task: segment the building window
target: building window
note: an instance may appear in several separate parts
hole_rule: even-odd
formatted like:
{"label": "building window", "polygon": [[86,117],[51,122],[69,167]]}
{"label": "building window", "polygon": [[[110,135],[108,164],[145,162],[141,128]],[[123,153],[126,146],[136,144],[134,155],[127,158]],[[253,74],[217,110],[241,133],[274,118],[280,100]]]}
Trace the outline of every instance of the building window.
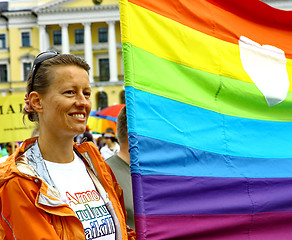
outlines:
{"label": "building window", "polygon": [[108,42],[108,29],[106,28],[99,28],[98,31],[98,36],[99,42]]}
{"label": "building window", "polygon": [[100,81],[108,81],[109,79],[109,59],[99,59],[99,65]]}
{"label": "building window", "polygon": [[23,65],[23,77],[24,81],[26,81],[31,68],[31,62],[24,62]]}
{"label": "building window", "polygon": [[125,91],[122,91],[120,94],[120,100],[121,104],[125,104],[126,103],[125,98]]}
{"label": "building window", "polygon": [[75,32],[75,44],[83,44],[84,42],[84,29],[76,29]]}
{"label": "building window", "polygon": [[54,30],[53,33],[53,45],[61,45],[62,41],[62,39],[61,30]]}
{"label": "building window", "polygon": [[99,92],[97,95],[97,105],[99,110],[100,110],[108,106],[108,98],[106,93],[104,92]]}
{"label": "building window", "polygon": [[0,82],[6,82],[8,81],[7,76],[7,65],[5,64],[0,64]]}
{"label": "building window", "polygon": [[21,33],[22,47],[29,47],[31,46],[30,41],[30,32],[23,32]]}
{"label": "building window", "polygon": [[0,34],[0,48],[6,48],[6,35],[4,34]]}

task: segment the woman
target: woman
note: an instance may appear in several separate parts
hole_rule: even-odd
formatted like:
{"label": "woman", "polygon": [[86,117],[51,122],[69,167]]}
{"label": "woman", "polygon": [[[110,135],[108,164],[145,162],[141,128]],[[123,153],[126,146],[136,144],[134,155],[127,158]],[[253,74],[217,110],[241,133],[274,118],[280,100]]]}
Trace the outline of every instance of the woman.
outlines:
{"label": "woman", "polygon": [[68,54],[59,54],[55,52],[44,52],[36,57],[31,71],[28,77],[24,111],[30,121],[39,122],[39,136],[25,141],[19,149],[0,166],[0,198],[1,202],[0,239],[96,239],[100,240],[119,239],[135,239],[135,233],[126,227],[125,220],[126,216],[124,206],[122,191],[110,169],[101,157],[95,145],[89,142],[78,145],[73,143],[74,136],[84,132],[91,107],[90,95],[91,91],[88,74],[89,68],[88,64],[76,56]]}
{"label": "woman", "polygon": [[19,143],[17,142],[11,142],[7,143],[6,147],[7,153],[8,154],[2,157],[0,157],[0,163],[5,162],[8,157],[19,147]]}
{"label": "woman", "polygon": [[105,143],[105,144],[100,150],[101,155],[104,159],[105,160],[112,156],[118,152],[119,152],[120,148],[119,143],[118,145],[117,140],[113,131],[111,130],[106,130],[104,134],[103,135]]}

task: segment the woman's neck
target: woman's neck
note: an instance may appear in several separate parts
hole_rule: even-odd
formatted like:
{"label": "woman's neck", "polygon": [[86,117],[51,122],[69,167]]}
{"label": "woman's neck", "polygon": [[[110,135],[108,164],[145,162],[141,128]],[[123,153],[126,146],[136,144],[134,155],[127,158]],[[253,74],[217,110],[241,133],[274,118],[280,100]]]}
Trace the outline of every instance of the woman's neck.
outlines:
{"label": "woman's neck", "polygon": [[45,137],[41,135],[41,132],[38,141],[39,147],[43,157],[45,160],[60,163],[68,163],[73,161],[74,160],[73,147],[73,139],[69,138],[63,138],[65,137],[59,138],[52,138],[46,135]]}

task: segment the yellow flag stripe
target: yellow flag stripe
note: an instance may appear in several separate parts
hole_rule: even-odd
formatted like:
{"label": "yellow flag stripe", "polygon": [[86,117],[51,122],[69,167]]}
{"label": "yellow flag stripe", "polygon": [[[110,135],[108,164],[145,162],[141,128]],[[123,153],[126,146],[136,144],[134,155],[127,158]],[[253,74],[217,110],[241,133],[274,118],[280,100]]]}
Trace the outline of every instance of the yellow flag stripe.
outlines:
{"label": "yellow flag stripe", "polygon": [[[254,83],[242,67],[240,56],[239,45],[224,41],[195,30],[177,22],[131,3],[128,3],[127,11],[129,19],[135,19],[135,21],[128,21],[128,28],[131,29],[131,33],[127,30],[127,34],[122,37],[122,42],[128,42],[133,45],[167,60],[206,72],[247,82]],[[287,70],[290,82],[292,81],[292,60],[287,58]],[[290,84],[290,92],[292,89],[292,84]]]}

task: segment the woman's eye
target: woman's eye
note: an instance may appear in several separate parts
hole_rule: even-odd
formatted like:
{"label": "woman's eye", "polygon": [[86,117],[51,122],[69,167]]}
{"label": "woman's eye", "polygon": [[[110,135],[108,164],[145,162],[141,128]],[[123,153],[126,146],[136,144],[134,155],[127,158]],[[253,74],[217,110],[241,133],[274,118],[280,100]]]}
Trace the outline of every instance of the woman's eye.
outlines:
{"label": "woman's eye", "polygon": [[91,96],[91,92],[86,92],[84,94],[86,97],[90,97]]}
{"label": "woman's eye", "polygon": [[74,94],[74,91],[70,90],[69,90],[65,92],[65,94],[70,95]]}

